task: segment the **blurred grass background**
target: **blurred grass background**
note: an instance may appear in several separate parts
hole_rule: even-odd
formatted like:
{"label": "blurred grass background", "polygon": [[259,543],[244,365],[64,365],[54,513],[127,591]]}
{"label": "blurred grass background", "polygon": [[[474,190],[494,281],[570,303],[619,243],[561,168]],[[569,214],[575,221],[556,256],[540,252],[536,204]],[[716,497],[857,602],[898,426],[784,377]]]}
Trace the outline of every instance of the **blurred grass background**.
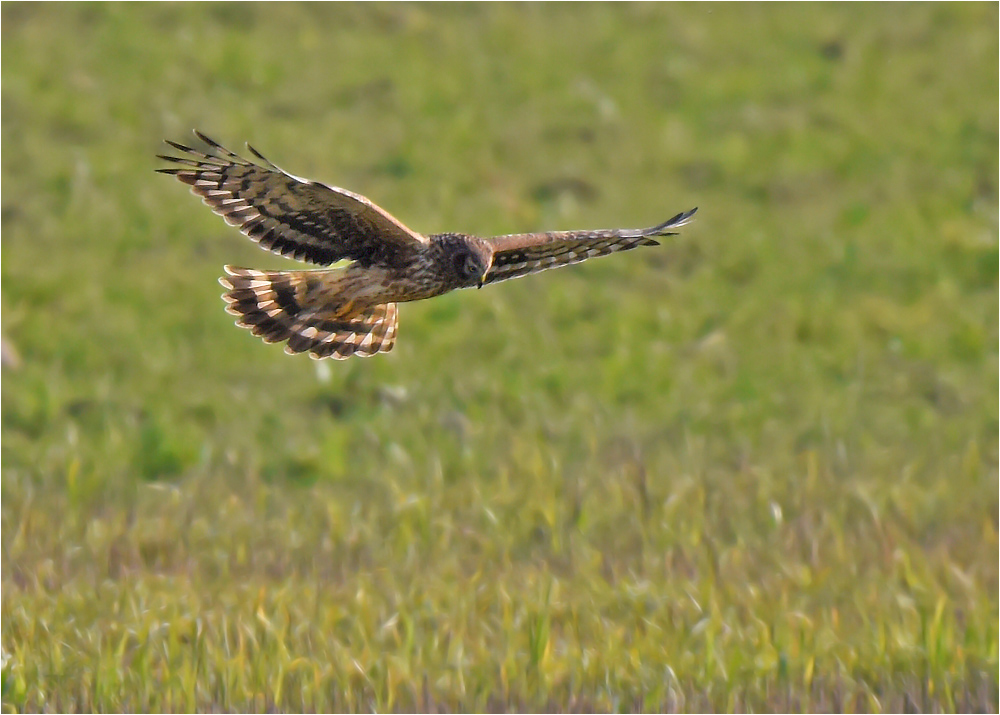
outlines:
{"label": "blurred grass background", "polygon": [[[771,5],[2,4],[2,634],[4,711],[121,710],[998,710],[997,332],[998,20],[997,4]],[[163,137],[187,142],[194,126],[236,150],[247,140],[288,171],[364,193],[417,230],[480,233],[651,225],[698,205],[697,221],[663,245],[493,287],[402,306],[399,341],[390,355],[335,364],[293,358],[234,327],[219,298],[221,265],[291,266],[254,246],[155,169]]]}

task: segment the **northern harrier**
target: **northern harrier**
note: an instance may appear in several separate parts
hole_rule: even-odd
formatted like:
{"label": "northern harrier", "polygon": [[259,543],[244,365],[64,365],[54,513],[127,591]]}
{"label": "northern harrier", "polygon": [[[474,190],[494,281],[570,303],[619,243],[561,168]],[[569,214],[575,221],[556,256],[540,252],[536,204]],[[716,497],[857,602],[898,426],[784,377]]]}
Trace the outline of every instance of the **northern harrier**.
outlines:
{"label": "northern harrier", "polygon": [[456,289],[496,282],[643,245],[659,245],[653,237],[674,235],[668,230],[685,225],[697,209],[684,212],[652,228],[534,233],[483,238],[453,232],[426,236],[411,230],[368,199],[349,191],[296,177],[281,170],[248,145],[259,164],[236,155],[196,130],[195,135],[210,147],[208,154],[172,141],[165,142],[188,157],[157,156],[182,167],[157,170],[178,177],[214,211],[261,246],[276,253],[326,267],[345,258],[351,261],[346,267],[317,270],[265,271],[225,266],[226,277],[221,278],[228,312],[239,317],[236,324],[269,342],[287,342],[286,353],[308,352],[312,358],[366,357],[392,349],[397,329],[397,303],[434,297]]}

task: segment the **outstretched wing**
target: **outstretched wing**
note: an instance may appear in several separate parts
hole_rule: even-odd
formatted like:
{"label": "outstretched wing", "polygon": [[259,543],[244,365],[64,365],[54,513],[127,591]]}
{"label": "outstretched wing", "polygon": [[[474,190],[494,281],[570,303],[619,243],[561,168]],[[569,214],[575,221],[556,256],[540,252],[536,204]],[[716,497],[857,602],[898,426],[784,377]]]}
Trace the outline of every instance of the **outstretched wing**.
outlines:
{"label": "outstretched wing", "polygon": [[631,249],[641,245],[659,245],[653,237],[673,235],[670,230],[687,224],[697,209],[679,214],[657,226],[646,229],[624,229],[516,234],[487,239],[487,243],[493,248],[494,254],[492,266],[485,276],[484,283],[493,283],[561,266],[576,263],[593,257]]}
{"label": "outstretched wing", "polygon": [[281,255],[327,266],[341,259],[352,259],[366,266],[373,264],[403,266],[411,254],[428,242],[427,238],[413,231],[366,198],[346,190],[298,178],[281,170],[248,145],[248,149],[264,164],[260,166],[228,150],[196,130],[195,135],[210,147],[210,154],[167,140],[167,144],[184,153],[187,157],[157,156],[183,167],[158,169],[160,173],[171,174],[188,185],[215,212],[263,247]]}

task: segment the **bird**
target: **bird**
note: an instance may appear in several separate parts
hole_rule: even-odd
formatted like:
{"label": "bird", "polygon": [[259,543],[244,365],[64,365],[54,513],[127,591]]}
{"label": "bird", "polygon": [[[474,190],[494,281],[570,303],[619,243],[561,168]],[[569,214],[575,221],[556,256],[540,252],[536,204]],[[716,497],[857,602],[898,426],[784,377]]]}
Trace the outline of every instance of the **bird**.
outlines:
{"label": "bird", "polygon": [[227,265],[220,281],[227,312],[237,317],[236,323],[269,343],[284,343],[288,354],[308,353],[313,359],[367,357],[392,350],[397,335],[398,303],[432,298],[459,288],[478,287],[641,246],[658,246],[657,237],[676,235],[672,230],[688,224],[697,207],[650,228],[562,231],[514,234],[485,238],[463,233],[421,234],[409,228],[367,198],[348,190],[297,177],[277,167],[247,143],[253,161],[232,152],[196,129],[194,135],[207,147],[204,152],[168,139],[164,142],[183,156],[156,155],[172,166],[155,169],[184,183],[214,211],[264,249],[323,268],[302,270],[258,270]]}

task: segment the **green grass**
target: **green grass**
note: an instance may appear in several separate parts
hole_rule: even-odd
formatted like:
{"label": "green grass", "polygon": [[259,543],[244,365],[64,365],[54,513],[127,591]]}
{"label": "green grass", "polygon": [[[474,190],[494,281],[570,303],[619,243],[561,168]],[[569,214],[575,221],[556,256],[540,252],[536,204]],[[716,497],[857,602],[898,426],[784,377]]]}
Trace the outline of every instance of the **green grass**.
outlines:
{"label": "green grass", "polygon": [[[2,335],[19,358],[2,371],[2,698],[4,711],[352,710],[645,710],[998,711],[997,5],[4,5],[2,9]],[[215,283],[224,262],[266,268],[290,265],[259,250],[154,168],[163,137],[186,141],[195,126],[236,149],[247,140],[288,171],[361,191],[418,230],[481,233],[650,225],[697,204],[698,220],[667,244],[489,288],[402,306],[398,346],[385,357],[323,364],[288,356],[230,325]]]}

